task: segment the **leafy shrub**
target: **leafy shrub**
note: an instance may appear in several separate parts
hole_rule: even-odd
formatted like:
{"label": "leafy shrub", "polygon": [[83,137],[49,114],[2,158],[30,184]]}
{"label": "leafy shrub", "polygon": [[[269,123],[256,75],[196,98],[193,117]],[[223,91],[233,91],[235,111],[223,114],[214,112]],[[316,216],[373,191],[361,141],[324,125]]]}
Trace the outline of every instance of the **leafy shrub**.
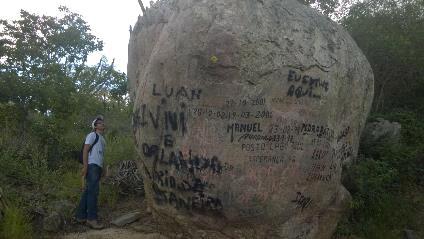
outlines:
{"label": "leafy shrub", "polygon": [[31,238],[31,226],[27,218],[21,209],[15,206],[10,206],[6,208],[3,220],[0,223],[0,238],[9,239],[27,239]]}
{"label": "leafy shrub", "polygon": [[65,172],[58,175],[57,175],[55,192],[54,193],[54,197],[58,199],[65,199],[70,201],[75,204],[79,201],[81,193],[81,189],[82,181],[80,174],[80,172],[78,171],[72,170],[74,171]]}
{"label": "leafy shrub", "polygon": [[114,208],[117,204],[119,195],[118,187],[115,185],[110,184],[102,183],[100,187],[99,198],[99,205],[106,205],[110,208]]}
{"label": "leafy shrub", "polygon": [[364,238],[400,238],[404,229],[408,228],[423,233],[423,224],[424,208],[423,204],[424,192],[423,176],[424,168],[424,124],[418,115],[408,112],[399,111],[386,115],[379,115],[389,120],[399,122],[402,126],[400,143],[379,142],[371,147],[362,144],[359,152],[363,153],[355,163],[345,170],[343,183],[351,193],[353,198],[350,212],[339,224],[336,236],[345,235],[357,235]]}
{"label": "leafy shrub", "polygon": [[137,158],[136,155],[134,140],[132,136],[124,135],[122,136],[109,137],[107,140],[107,145],[105,155],[105,160],[108,165],[116,165],[119,161],[126,160],[133,160]]}
{"label": "leafy shrub", "polygon": [[45,183],[50,181],[53,176],[54,178],[54,172],[48,168],[47,159],[43,151],[43,149],[36,144],[30,139],[15,139],[5,144],[5,149],[1,152],[0,158],[0,162],[3,168],[4,173],[0,174],[0,180],[6,180],[10,183],[14,183],[18,185],[25,185],[34,187],[39,190]]}

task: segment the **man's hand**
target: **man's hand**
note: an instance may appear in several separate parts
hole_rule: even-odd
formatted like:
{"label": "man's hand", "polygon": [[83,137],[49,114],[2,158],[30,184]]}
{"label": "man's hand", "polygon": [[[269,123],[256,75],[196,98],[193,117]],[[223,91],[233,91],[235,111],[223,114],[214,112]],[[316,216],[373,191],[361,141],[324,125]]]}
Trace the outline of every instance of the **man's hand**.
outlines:
{"label": "man's hand", "polygon": [[85,189],[86,184],[85,181],[85,176],[82,176],[81,179],[81,191],[83,192]]}
{"label": "man's hand", "polygon": [[85,178],[87,174],[87,170],[88,166],[86,165],[84,165],[81,171],[81,175],[84,179]]}
{"label": "man's hand", "polygon": [[84,165],[81,171],[81,191],[84,191],[85,189],[85,179],[87,174],[87,170],[88,166],[86,165]]}
{"label": "man's hand", "polygon": [[109,165],[105,166],[104,166],[102,170],[101,177],[104,178],[109,176]]}

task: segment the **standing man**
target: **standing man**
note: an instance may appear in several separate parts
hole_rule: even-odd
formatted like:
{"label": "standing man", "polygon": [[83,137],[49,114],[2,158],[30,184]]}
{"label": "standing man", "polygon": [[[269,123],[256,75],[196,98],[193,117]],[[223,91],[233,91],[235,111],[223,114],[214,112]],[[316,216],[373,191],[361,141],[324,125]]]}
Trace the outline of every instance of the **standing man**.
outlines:
{"label": "standing man", "polygon": [[94,229],[102,229],[104,226],[98,222],[97,213],[97,207],[99,191],[99,184],[102,173],[105,148],[106,143],[103,135],[105,128],[103,117],[97,117],[92,123],[92,127],[93,131],[87,135],[85,141],[83,149],[83,168],[81,174],[85,183],[84,184],[84,191],[82,195],[76,216],[77,221],[82,223],[85,222],[90,227]]}

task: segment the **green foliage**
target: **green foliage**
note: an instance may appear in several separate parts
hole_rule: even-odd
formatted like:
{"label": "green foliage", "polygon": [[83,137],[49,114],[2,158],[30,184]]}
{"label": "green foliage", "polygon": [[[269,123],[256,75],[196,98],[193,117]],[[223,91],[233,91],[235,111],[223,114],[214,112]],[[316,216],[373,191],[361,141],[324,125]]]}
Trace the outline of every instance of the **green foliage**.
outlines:
{"label": "green foliage", "polygon": [[424,170],[424,144],[422,140],[424,133],[424,124],[416,114],[405,112],[395,112],[384,117],[402,124],[401,139],[399,143],[380,142],[371,147],[361,149],[363,156],[345,172],[344,184],[353,196],[350,215],[339,224],[338,235],[356,235],[366,238],[400,238],[403,229],[408,228],[423,233],[421,219],[424,214],[423,200],[424,196],[424,181],[422,177]]}
{"label": "green foliage", "polygon": [[377,142],[372,145],[362,142],[360,150],[362,156],[358,162],[346,170],[344,183],[353,196],[352,208],[350,213],[338,226],[338,235],[355,235],[366,238],[400,238],[403,229],[409,229],[416,230],[423,238],[424,196],[424,124],[423,118],[424,114],[424,51],[421,46],[424,41],[424,2],[417,0],[362,0],[352,6],[341,22],[349,31],[369,60],[374,72],[375,82],[375,96],[370,121],[379,116],[390,121],[399,122],[402,126],[400,143],[392,143],[385,141]]}
{"label": "green foliage", "polygon": [[42,185],[50,180],[53,174],[47,167],[47,159],[43,151],[43,148],[34,147],[32,138],[16,138],[16,136],[9,141],[4,140],[0,147],[3,148],[2,153],[0,156],[0,162],[2,166],[2,173],[0,175],[0,182],[5,183],[30,186],[36,189],[41,189]]}
{"label": "green foliage", "polygon": [[66,116],[76,107],[72,100],[75,93],[75,83],[72,77],[85,62],[89,53],[102,49],[102,42],[89,33],[90,29],[78,14],[72,13],[64,7],[58,8],[64,15],[60,18],[34,15],[22,10],[20,19],[12,22],[1,20],[0,23],[3,30],[0,35],[0,56],[2,60],[0,66],[0,87],[5,90],[0,94],[0,102],[11,101],[26,108],[35,109],[44,114],[53,112],[53,113]]}
{"label": "green foliage", "polygon": [[27,239],[32,238],[32,233],[31,225],[29,221],[22,210],[18,207],[12,205],[12,206],[6,208],[4,217],[2,221],[0,221],[0,238],[9,239]]}
{"label": "green foliage", "polygon": [[118,162],[125,160],[133,160],[137,157],[136,154],[135,148],[134,141],[133,137],[129,136],[123,136],[119,137],[109,138],[108,143],[105,154],[106,163],[109,165],[117,165]]}
{"label": "green foliage", "polygon": [[105,206],[106,206],[109,208],[115,208],[117,204],[119,196],[119,190],[117,186],[116,185],[106,184],[102,184],[101,187],[99,195],[99,204]]}
{"label": "green foliage", "polygon": [[[22,10],[20,19],[14,21],[0,20],[0,164],[2,168],[0,172],[0,184],[7,192],[10,199],[24,211],[30,211],[37,207],[47,209],[52,201],[65,200],[77,204],[81,194],[80,166],[76,159],[86,135],[91,131],[90,124],[94,116],[101,114],[105,116],[108,129],[106,136],[108,144],[106,155],[106,163],[116,163],[122,156],[131,157],[135,155],[131,132],[130,111],[127,90],[127,78],[125,74],[114,69],[114,63],[109,63],[103,56],[96,66],[86,66],[87,57],[90,53],[102,49],[103,43],[90,33],[90,28],[80,15],[71,12],[64,7],[60,7],[61,17],[39,16]],[[101,189],[100,202],[110,207],[116,205],[118,198],[118,189],[110,184]],[[15,223],[4,225],[11,229],[20,227],[24,234],[28,216],[15,211],[11,211]],[[7,238],[26,238],[26,234],[16,236],[8,234]]]}
{"label": "green foliage", "polygon": [[422,114],[403,110],[397,110],[386,114],[386,119],[393,121],[398,122],[402,125],[402,129],[401,133],[404,144],[410,147],[419,148],[424,145],[424,122],[421,118]]}
{"label": "green foliage", "polygon": [[310,5],[316,8],[326,15],[329,15],[335,12],[337,7],[340,5],[340,1],[336,0],[299,0],[299,2],[306,5]]}
{"label": "green foliage", "polygon": [[415,112],[424,112],[424,94],[422,94],[424,87],[424,48],[421,46],[424,41],[424,2],[420,0],[410,0],[406,1],[392,0],[366,0],[358,3],[351,7],[348,15],[342,20],[342,24],[348,29],[350,33],[369,60],[373,69],[375,78],[375,97],[373,107],[373,111],[384,112],[389,112],[394,108],[399,108],[408,109]]}
{"label": "green foliage", "polygon": [[[7,130],[13,130],[16,135],[27,134],[34,138],[37,147],[41,147],[46,150],[45,154],[47,158],[48,166],[52,168],[58,167],[64,158],[73,156],[80,146],[81,139],[91,129],[87,127],[93,116],[100,114],[106,115],[108,111],[120,111],[128,106],[126,85],[127,79],[125,74],[115,70],[113,62],[109,64],[106,58],[102,58],[97,66],[85,66],[87,56],[92,52],[102,49],[103,43],[90,33],[90,28],[80,15],[71,12],[65,7],[60,7],[61,17],[39,16],[21,10],[21,19],[14,21],[0,20],[0,89],[0,126]],[[76,137],[80,138],[77,143]]]}
{"label": "green foliage", "polygon": [[55,188],[55,192],[54,197],[57,199],[64,199],[68,200],[73,203],[76,204],[78,203],[81,195],[81,191],[82,179],[80,175],[80,171],[78,170],[71,170],[58,174],[57,179],[54,183]]}

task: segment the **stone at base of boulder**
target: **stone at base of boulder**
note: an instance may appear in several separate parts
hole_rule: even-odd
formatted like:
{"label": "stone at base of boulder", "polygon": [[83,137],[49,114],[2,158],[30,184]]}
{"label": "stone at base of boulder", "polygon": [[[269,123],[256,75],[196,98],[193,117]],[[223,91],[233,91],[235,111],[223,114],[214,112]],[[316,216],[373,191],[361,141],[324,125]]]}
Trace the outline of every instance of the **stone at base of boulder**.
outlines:
{"label": "stone at base of boulder", "polygon": [[141,218],[141,213],[137,211],[130,213],[121,216],[113,220],[111,223],[116,226],[121,227],[125,225],[129,224],[138,220]]}

